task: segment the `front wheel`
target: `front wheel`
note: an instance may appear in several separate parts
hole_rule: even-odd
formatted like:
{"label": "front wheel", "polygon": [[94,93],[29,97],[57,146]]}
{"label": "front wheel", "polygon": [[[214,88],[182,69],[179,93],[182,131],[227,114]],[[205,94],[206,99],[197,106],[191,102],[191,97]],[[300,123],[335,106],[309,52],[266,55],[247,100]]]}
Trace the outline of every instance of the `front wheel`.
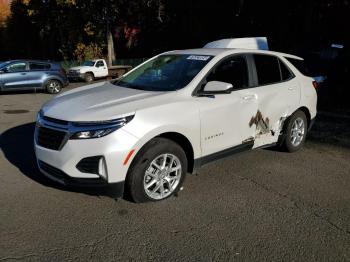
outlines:
{"label": "front wheel", "polygon": [[60,92],[62,88],[62,83],[60,81],[56,80],[49,80],[46,85],[46,89],[48,93],[52,94],[56,94]]}
{"label": "front wheel", "polygon": [[94,75],[91,73],[86,73],[84,77],[85,82],[89,83],[94,81]]}
{"label": "front wheel", "polygon": [[159,201],[167,198],[177,193],[181,187],[187,172],[187,160],[186,155],[182,148],[176,143],[170,140],[163,138],[155,138],[143,147],[136,157],[131,166],[128,173],[126,186],[127,191],[135,202]]}
{"label": "front wheel", "polygon": [[285,132],[285,136],[284,141],[282,145],[284,149],[285,149],[289,152],[294,152],[299,150],[303,145],[305,141],[307,133],[308,127],[307,121],[305,113],[299,110],[298,110],[287,120]]}

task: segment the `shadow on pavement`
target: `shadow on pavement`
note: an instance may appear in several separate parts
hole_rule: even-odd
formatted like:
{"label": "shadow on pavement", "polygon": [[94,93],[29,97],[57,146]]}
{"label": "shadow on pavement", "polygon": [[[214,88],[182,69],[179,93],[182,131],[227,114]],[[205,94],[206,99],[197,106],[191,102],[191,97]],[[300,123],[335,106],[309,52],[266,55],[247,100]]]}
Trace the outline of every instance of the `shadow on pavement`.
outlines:
{"label": "shadow on pavement", "polygon": [[6,91],[2,91],[0,92],[0,96],[3,95],[12,95],[27,94],[44,93],[45,93],[45,90],[41,89],[36,89],[38,90],[31,89],[33,90],[16,90]]}
{"label": "shadow on pavement", "polygon": [[[40,173],[37,167],[33,145],[33,139],[34,135],[35,123],[29,123],[9,129],[0,135],[0,146],[7,160],[19,169],[21,173],[40,184],[45,186],[54,188],[65,191],[84,193],[84,194],[96,196],[106,196],[114,198],[116,195],[112,188],[98,188],[94,189],[86,188],[79,188],[65,187],[50,180]],[[350,118],[339,117],[320,114],[317,118],[315,124],[308,137],[309,141],[321,144],[328,144],[345,148],[350,149]],[[131,199],[127,196],[125,196],[127,200]]]}
{"label": "shadow on pavement", "polygon": [[65,191],[82,193],[94,196],[106,196],[115,198],[115,194],[108,188],[78,188],[66,187],[48,179],[40,172],[37,166],[34,150],[34,138],[35,122],[14,127],[6,131],[0,135],[0,147],[8,161],[18,168],[22,174],[42,185]]}
{"label": "shadow on pavement", "polygon": [[320,143],[328,144],[345,148],[350,149],[350,116],[337,114],[328,113],[320,112],[317,116],[315,123],[308,136],[308,140],[313,142]]}

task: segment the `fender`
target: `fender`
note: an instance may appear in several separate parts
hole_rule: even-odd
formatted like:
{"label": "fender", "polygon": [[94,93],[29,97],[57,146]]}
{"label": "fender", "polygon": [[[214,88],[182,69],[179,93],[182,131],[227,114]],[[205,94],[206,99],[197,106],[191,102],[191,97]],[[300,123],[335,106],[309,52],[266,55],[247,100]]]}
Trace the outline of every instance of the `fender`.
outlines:
{"label": "fender", "polygon": [[134,147],[136,151],[133,157],[137,154],[142,147],[154,138],[162,135],[168,133],[175,133],[180,135],[184,137],[190,142],[193,152],[194,158],[197,158],[201,156],[200,140],[198,137],[197,141],[190,136],[188,131],[185,130],[185,129],[178,126],[172,126],[168,125],[170,126],[163,126],[159,128],[152,130],[144,135],[135,145]]}

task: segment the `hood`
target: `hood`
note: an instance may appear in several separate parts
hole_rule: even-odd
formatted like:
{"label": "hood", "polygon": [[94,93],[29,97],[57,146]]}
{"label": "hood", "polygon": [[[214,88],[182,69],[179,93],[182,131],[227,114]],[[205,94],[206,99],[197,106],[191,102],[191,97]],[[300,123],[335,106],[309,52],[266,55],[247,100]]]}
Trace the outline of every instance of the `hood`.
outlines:
{"label": "hood", "polygon": [[174,92],[156,92],[139,90],[122,87],[114,85],[109,82],[102,82],[74,89],[57,96],[45,104],[42,109],[45,115],[54,118],[69,121],[97,121],[110,120],[133,114],[140,109],[171,102],[174,98]]}

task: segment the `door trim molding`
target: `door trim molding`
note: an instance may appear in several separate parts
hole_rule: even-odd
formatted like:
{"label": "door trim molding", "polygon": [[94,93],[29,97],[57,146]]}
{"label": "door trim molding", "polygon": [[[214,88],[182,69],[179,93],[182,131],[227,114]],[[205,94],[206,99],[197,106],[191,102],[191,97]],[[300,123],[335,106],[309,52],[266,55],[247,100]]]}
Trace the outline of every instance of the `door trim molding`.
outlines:
{"label": "door trim molding", "polygon": [[194,169],[197,169],[207,164],[220,159],[239,153],[253,149],[254,141],[249,141],[246,143],[240,144],[240,145],[229,148],[209,155],[198,158],[194,160]]}

